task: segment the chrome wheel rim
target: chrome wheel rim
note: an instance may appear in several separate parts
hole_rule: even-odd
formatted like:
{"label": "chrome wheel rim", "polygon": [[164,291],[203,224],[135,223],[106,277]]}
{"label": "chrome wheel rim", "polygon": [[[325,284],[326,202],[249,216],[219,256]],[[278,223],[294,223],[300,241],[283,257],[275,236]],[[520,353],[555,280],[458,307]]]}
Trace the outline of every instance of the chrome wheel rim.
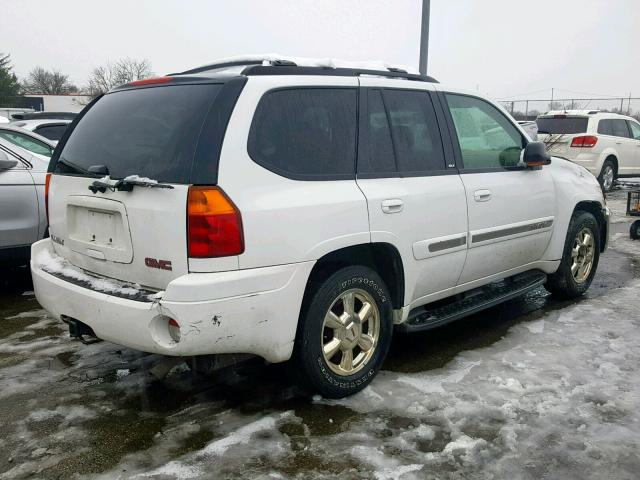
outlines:
{"label": "chrome wheel rim", "polygon": [[380,313],[376,303],[368,292],[361,289],[350,289],[340,294],[332,303],[324,318],[321,342],[321,346],[325,362],[331,371],[341,376],[347,376],[352,375],[364,368],[371,359],[377,347],[380,333]]}
{"label": "chrome wheel rim", "polygon": [[587,280],[592,269],[595,256],[595,241],[592,231],[588,228],[583,228],[577,235],[574,241],[571,253],[572,262],[571,269],[572,276],[577,283],[583,283]]}
{"label": "chrome wheel rim", "polygon": [[607,165],[604,170],[603,173],[603,186],[605,190],[609,190],[612,187],[614,179],[614,172],[613,168],[609,165]]}

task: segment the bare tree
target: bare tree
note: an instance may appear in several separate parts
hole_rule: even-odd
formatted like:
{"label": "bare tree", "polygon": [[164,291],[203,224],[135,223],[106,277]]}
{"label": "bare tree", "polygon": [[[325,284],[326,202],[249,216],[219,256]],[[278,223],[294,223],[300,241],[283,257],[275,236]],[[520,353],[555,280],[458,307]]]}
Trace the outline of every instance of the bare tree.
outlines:
{"label": "bare tree", "polygon": [[139,60],[128,58],[124,58],[113,63],[111,62],[93,69],[88,79],[87,92],[92,96],[96,96],[106,92],[115,87],[133,81],[151,77],[153,74],[150,63],[147,59]]}
{"label": "bare tree", "polygon": [[23,92],[27,94],[46,94],[50,95],[74,93],[78,91],[77,87],[71,83],[69,76],[55,70],[50,71],[40,67],[36,67],[30,72],[25,80],[21,84]]}

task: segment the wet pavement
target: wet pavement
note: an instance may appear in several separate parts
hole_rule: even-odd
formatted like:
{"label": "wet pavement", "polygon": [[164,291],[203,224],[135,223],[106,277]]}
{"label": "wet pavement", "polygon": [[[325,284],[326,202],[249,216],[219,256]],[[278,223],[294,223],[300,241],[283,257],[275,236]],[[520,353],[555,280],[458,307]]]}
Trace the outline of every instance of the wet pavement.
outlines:
{"label": "wet pavement", "polygon": [[610,205],[617,215],[613,227],[613,247],[602,256],[594,283],[585,298],[575,302],[555,302],[543,289],[432,332],[396,336],[382,372],[369,388],[348,400],[334,401],[307,397],[288,381],[285,367],[254,360],[233,366],[212,377],[195,376],[183,364],[175,364],[161,381],[150,372],[166,364],[165,359],[105,343],[86,345],[70,340],[63,324],[48,317],[36,302],[26,267],[1,271],[0,283],[0,478],[339,478],[638,478],[640,467],[639,371],[640,334],[632,334],[640,325],[636,288],[640,274],[640,249],[628,239],[629,219],[624,217],[626,190],[620,189],[610,195]]}

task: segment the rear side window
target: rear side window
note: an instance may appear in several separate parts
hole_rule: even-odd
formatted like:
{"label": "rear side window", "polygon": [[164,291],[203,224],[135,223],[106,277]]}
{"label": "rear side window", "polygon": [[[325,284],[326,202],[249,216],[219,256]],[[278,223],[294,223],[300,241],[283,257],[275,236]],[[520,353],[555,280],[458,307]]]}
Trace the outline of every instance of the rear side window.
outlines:
{"label": "rear side window", "polygon": [[444,152],[433,105],[427,92],[417,91],[385,90],[383,94],[387,109],[396,159],[399,171],[406,173],[420,173],[445,169]]}
{"label": "rear side window", "polygon": [[386,174],[401,175],[421,175],[446,169],[444,153],[434,108],[428,93],[423,91],[417,91],[386,89],[382,90],[372,89],[368,91],[368,111],[365,125],[368,144],[362,155],[358,168],[358,174],[382,176]]}
{"label": "rear side window", "polygon": [[118,91],[105,95],[89,109],[70,135],[60,155],[55,172],[85,175],[90,166],[106,165],[112,178],[118,179],[135,174],[170,183],[189,183],[194,155],[204,120],[221,86],[217,84],[177,85]]}
{"label": "rear side window", "polygon": [[357,90],[352,88],[295,88],[269,92],[260,100],[251,126],[248,143],[248,153],[255,162],[276,173],[286,177],[302,180],[344,179],[353,178],[355,173],[356,132],[357,110]]}
{"label": "rear side window", "polygon": [[588,118],[584,117],[540,117],[536,120],[539,134],[571,134],[586,133],[588,125]]}
{"label": "rear side window", "polygon": [[608,119],[603,119],[598,122],[598,134],[607,135],[613,135],[613,131],[612,120]]}
{"label": "rear side window", "polygon": [[54,141],[59,141],[62,137],[68,126],[66,123],[61,125],[45,125],[36,127],[34,131],[38,134],[47,138]]}
{"label": "rear side window", "polygon": [[629,126],[631,130],[633,138],[637,140],[640,140],[640,124],[630,121],[628,121]]}

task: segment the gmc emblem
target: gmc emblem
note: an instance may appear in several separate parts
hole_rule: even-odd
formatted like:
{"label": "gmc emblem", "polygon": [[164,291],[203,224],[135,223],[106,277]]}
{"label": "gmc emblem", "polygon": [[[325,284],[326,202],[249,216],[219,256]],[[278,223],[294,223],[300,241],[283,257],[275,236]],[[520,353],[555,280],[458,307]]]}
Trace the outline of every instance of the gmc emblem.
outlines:
{"label": "gmc emblem", "polygon": [[159,260],[152,258],[147,257],[146,259],[145,257],[145,265],[150,268],[154,268],[172,271],[172,265],[171,261],[167,260]]}

